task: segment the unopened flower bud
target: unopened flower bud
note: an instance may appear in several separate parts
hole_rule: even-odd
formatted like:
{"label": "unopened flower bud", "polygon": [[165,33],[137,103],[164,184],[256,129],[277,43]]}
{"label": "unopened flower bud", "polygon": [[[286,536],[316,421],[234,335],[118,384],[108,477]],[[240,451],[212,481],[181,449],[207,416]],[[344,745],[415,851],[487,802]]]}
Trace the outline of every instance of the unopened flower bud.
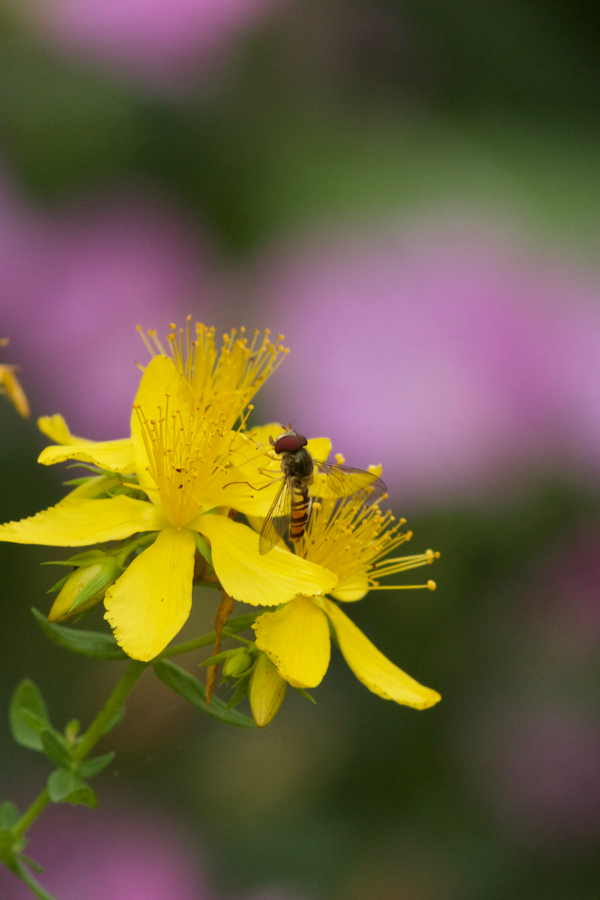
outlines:
{"label": "unopened flower bud", "polygon": [[237,652],[227,657],[223,665],[223,676],[228,679],[240,677],[251,667],[253,660],[253,656],[246,650],[242,648]]}
{"label": "unopened flower bud", "polygon": [[252,714],[255,722],[261,728],[267,725],[277,713],[286,693],[287,683],[278,673],[276,668],[266,654],[261,652],[250,677],[249,697]]}
{"label": "unopened flower bud", "polygon": [[48,616],[48,622],[59,622],[64,621],[74,614],[88,611],[98,604],[103,598],[107,588],[115,582],[122,572],[114,556],[108,555],[90,565],[78,567],[68,579],[57,596]]}

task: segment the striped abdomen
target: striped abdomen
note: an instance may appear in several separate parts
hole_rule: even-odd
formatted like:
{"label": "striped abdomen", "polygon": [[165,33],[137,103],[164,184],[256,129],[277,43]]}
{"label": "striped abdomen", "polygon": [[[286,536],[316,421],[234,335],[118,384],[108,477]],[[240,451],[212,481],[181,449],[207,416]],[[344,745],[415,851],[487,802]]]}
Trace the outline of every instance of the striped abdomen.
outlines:
{"label": "striped abdomen", "polygon": [[292,501],[291,520],[289,530],[289,539],[292,541],[298,541],[304,533],[308,519],[310,508],[310,501],[308,485],[299,479],[293,479],[291,487],[292,495]]}

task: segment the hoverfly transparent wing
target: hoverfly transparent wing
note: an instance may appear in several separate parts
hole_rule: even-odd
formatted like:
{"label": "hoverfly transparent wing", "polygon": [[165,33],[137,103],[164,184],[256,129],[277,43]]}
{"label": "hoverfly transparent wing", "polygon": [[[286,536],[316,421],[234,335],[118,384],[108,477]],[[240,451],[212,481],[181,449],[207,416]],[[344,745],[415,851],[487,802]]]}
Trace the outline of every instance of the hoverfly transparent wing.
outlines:
{"label": "hoverfly transparent wing", "polygon": [[334,464],[313,460],[314,464],[320,472],[326,476],[327,491],[340,498],[354,497],[358,502],[374,502],[378,500],[387,492],[387,488],[382,479],[367,471],[338,464]]}
{"label": "hoverfly transparent wing", "polygon": [[265,519],[261,531],[259,539],[259,553],[264,556],[284,537],[290,525],[292,514],[292,492],[290,480],[284,477]]}

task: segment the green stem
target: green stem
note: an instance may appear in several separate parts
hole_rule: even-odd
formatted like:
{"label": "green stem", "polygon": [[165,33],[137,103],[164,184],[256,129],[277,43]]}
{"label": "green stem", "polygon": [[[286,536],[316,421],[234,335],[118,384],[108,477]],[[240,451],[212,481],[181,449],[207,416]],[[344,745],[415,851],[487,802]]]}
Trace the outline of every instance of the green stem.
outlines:
{"label": "green stem", "polygon": [[160,659],[189,652],[211,644],[215,641],[217,636],[216,631],[212,633],[184,642],[168,647],[159,654],[155,659]]}
{"label": "green stem", "polygon": [[250,646],[253,645],[254,642],[247,639],[243,638],[236,634],[231,632],[226,628],[222,628],[222,635],[223,637],[232,639]]}
{"label": "green stem", "polygon": [[50,800],[48,790],[44,789],[12,829],[15,839],[19,839],[43,810]]}
{"label": "green stem", "polygon": [[[215,642],[217,635],[216,631],[209,634],[165,648],[155,659],[155,660],[182,654],[188,652],[207,646]],[[238,636],[236,632],[232,630],[232,625],[234,628],[236,624],[247,617],[236,617],[228,621],[228,627],[223,628],[221,635],[236,640],[243,643],[252,644],[252,641],[248,641]],[[249,627],[244,623],[243,628]]]}
{"label": "green stem", "polygon": [[122,705],[125,699],[148,666],[148,664],[137,660],[131,660],[123,676],[101,711],[88,729],[80,743],[73,751],[72,756],[75,761],[80,762],[84,760],[104,733],[107,725]]}
{"label": "green stem", "polygon": [[[132,660],[104,706],[83,737],[81,741],[72,752],[72,757],[75,762],[81,762],[87,757],[104,733],[107,726],[150,663]],[[22,837],[50,801],[48,790],[44,789],[37,797],[12,829],[15,841]],[[178,655],[213,644],[217,636],[216,632],[211,633],[167,648],[153,660]],[[223,628],[222,635],[244,643],[252,643]],[[233,626],[236,620],[229,620]]]}
{"label": "green stem", "polygon": [[[79,745],[74,749],[72,756],[74,761],[79,762],[84,760],[104,733],[106,727],[136,683],[146,669],[148,664],[132,660],[113,692],[100,712],[87,731]],[[44,789],[35,800],[12,829],[15,841],[20,838],[37,818],[49,802],[48,790]]]}

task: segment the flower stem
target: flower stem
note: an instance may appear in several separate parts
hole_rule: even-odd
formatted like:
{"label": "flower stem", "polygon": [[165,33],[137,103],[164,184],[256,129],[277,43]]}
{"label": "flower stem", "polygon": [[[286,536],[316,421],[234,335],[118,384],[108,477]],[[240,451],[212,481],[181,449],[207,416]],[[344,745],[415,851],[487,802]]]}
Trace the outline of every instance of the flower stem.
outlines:
{"label": "flower stem", "polygon": [[143,673],[149,664],[133,659],[129,664],[124,674],[103,708],[89,728],[81,741],[73,751],[72,756],[75,761],[80,762],[87,756],[104,733],[106,727]]}
{"label": "flower stem", "polygon": [[[72,754],[74,761],[81,762],[91,751],[103,734],[108,724],[147,667],[147,663],[132,660],[104,706],[87,731],[79,745],[75,748]],[[49,802],[49,791],[45,788],[33,802],[29,808],[12,829],[15,840],[19,839],[37,818]]]}
{"label": "flower stem", "polygon": [[[107,726],[150,663],[131,660],[126,670],[102,709],[90,726],[80,742],[72,752],[74,762],[82,762],[88,755],[105,732]],[[22,837],[50,801],[47,788],[45,788],[21,817],[12,830],[15,841]],[[213,644],[216,638],[216,631],[211,633],[167,648],[154,660],[185,653]],[[239,641],[246,642],[231,632],[225,635]],[[235,619],[230,621],[235,624]]]}
{"label": "flower stem", "polygon": [[35,820],[43,810],[50,800],[48,790],[44,789],[27,810],[16,824],[12,830],[16,839],[20,838]]}
{"label": "flower stem", "polygon": [[168,647],[160,653],[156,659],[160,659],[171,656],[178,655],[195,650],[214,643],[216,636],[216,632],[212,632],[197,638]]}

